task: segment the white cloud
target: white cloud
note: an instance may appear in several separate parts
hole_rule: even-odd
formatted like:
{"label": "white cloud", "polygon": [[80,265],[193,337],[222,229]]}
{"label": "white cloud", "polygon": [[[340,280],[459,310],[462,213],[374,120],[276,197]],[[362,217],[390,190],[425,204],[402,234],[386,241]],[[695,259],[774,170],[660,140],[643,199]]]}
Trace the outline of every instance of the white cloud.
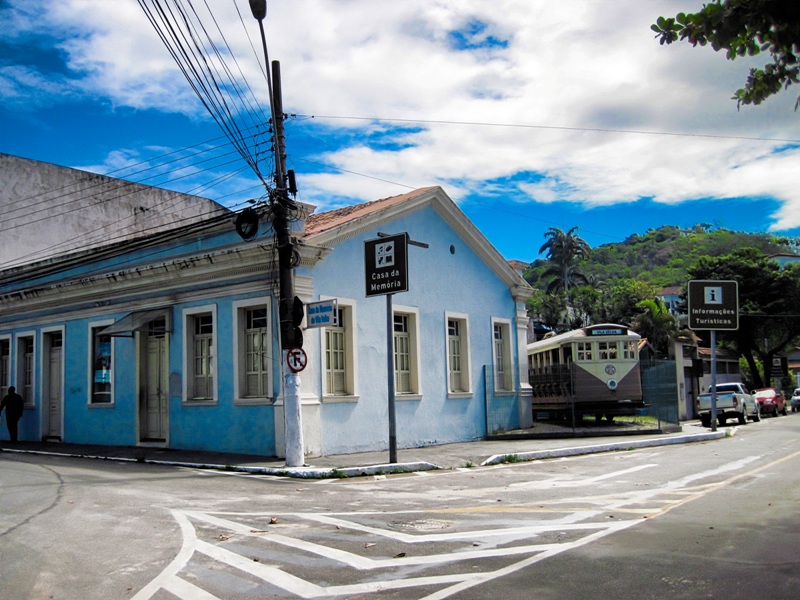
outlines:
{"label": "white cloud", "polygon": [[[477,0],[271,0],[265,23],[271,58],[282,62],[284,103],[287,111],[317,115],[316,125],[323,131],[376,131],[367,121],[323,120],[324,115],[514,124],[532,127],[498,127],[426,123],[419,132],[403,132],[401,148],[387,149],[361,140],[313,158],[347,171],[366,174],[374,180],[346,173],[302,175],[304,199],[349,198],[370,199],[404,191],[404,187],[444,183],[455,198],[507,178],[516,199],[547,203],[562,200],[596,207],[645,198],[671,204],[713,197],[775,197],[782,206],[773,216],[775,228],[800,227],[800,212],[791,173],[799,151],[772,152],[780,143],[724,138],[616,133],[598,130],[629,130],[762,138],[800,139],[793,89],[759,107],[738,109],[730,97],[743,83],[750,65],[768,58],[730,62],[707,48],[692,49],[686,43],[662,48],[648,27],[659,16],[699,8],[701,2],[568,0],[561,1]],[[0,71],[0,93],[5,99],[33,91],[56,96],[59,88],[107,98],[113,105],[181,112],[199,118],[204,112],[135,1],[66,0],[56,3],[15,0],[15,25],[6,37],[19,39],[35,21],[38,31],[63,32],[55,41],[64,53],[72,76],[59,80],[26,69],[23,60]],[[215,2],[211,6],[245,76],[260,98],[266,97],[265,82],[255,58],[261,54],[260,39],[247,2]],[[237,5],[250,37],[244,35]],[[382,179],[403,185],[391,188]]]}
{"label": "white cloud", "polygon": [[80,96],[81,92],[73,83],[60,76],[45,75],[36,70],[17,65],[0,67],[0,97],[9,105],[13,105],[26,110],[41,106],[47,106]]}

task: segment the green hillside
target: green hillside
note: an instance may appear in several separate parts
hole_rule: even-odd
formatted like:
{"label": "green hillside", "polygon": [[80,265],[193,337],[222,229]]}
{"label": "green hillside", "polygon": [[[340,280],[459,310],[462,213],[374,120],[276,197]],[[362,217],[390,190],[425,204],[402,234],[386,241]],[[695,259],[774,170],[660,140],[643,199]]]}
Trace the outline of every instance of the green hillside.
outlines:
{"label": "green hillside", "polygon": [[[623,242],[606,244],[593,248],[588,259],[580,264],[580,270],[595,285],[605,282],[612,284],[620,280],[634,279],[648,283],[655,287],[663,287],[686,284],[687,271],[700,257],[707,256],[713,257],[726,255],[739,248],[754,247],[766,254],[795,253],[800,241],[796,239],[782,238],[767,234],[754,234],[730,231],[725,229],[707,230],[704,226],[698,225],[691,229],[684,229],[674,226],[665,226],[650,230],[643,235],[633,234]],[[545,259],[536,259],[525,272],[525,278],[534,288],[543,289],[548,284],[543,274],[548,265]]]}

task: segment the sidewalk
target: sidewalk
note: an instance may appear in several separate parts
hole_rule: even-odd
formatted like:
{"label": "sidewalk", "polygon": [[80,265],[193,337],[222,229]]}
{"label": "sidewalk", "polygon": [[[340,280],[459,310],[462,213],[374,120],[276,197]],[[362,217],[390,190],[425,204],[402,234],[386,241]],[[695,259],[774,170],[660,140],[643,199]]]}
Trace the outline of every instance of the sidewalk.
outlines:
{"label": "sidewalk", "polygon": [[305,478],[325,478],[348,477],[439,469],[451,469],[484,466],[493,464],[624,450],[638,448],[716,440],[735,432],[735,428],[712,432],[695,422],[684,423],[680,432],[637,436],[555,439],[540,439],[467,442],[398,450],[398,463],[389,463],[389,451],[383,451],[307,458],[308,465],[300,467],[287,467],[282,458],[145,447],[126,447],[87,445],[47,442],[0,442],[2,452],[77,457],[90,459],[124,461],[194,468],[203,468],[259,474]]}

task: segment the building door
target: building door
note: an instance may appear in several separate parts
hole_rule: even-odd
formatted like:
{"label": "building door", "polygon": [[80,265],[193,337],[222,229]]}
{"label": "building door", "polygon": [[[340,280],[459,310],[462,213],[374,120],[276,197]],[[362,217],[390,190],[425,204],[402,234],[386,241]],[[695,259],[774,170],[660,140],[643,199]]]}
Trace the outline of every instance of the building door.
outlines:
{"label": "building door", "polygon": [[684,381],[685,399],[684,414],[680,416],[686,420],[695,418],[695,400],[696,396],[695,387],[695,375],[693,369],[688,367],[684,369]]}
{"label": "building door", "polygon": [[47,334],[45,346],[46,352],[46,378],[44,382],[44,392],[43,397],[47,403],[47,426],[45,430],[45,437],[62,440],[62,416],[63,412],[62,379],[63,365],[62,334],[58,332]]}
{"label": "building door", "polygon": [[154,322],[146,334],[144,358],[142,365],[142,381],[143,399],[141,411],[141,421],[142,425],[141,436],[142,441],[166,441],[168,429],[168,389],[167,358],[167,338],[163,327]]}

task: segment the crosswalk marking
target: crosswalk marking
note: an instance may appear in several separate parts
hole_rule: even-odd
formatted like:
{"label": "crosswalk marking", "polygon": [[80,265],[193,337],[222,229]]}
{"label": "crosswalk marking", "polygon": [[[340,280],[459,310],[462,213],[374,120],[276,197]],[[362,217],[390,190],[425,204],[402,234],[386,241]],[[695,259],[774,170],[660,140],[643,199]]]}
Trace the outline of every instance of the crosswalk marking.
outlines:
{"label": "crosswalk marking", "polygon": [[[480,506],[410,511],[333,513],[287,513],[278,515],[281,523],[300,522],[301,527],[260,529],[255,523],[265,523],[273,513],[230,513],[218,511],[172,510],[184,538],[180,552],[167,568],[132,599],[148,600],[163,590],[182,600],[213,600],[217,597],[200,587],[202,582],[190,582],[180,575],[196,555],[202,555],[247,577],[299,598],[344,597],[393,589],[420,588],[421,600],[443,600],[466,589],[496,579],[626,529],[720,488],[747,475],[742,469],[760,457],[751,457],[653,488],[601,496],[574,497],[506,507]],[[408,546],[409,550],[392,558],[366,555],[355,551],[334,547],[329,535],[318,536],[321,541],[302,539],[315,529],[301,523],[328,526],[343,534],[342,541],[352,540],[354,534],[363,534],[374,540],[386,540],[386,547]],[[300,574],[289,572],[308,555],[317,558],[317,569],[350,569],[352,582],[345,585],[327,585],[313,581],[315,569],[304,568]],[[479,524],[468,530],[429,530],[424,527],[414,532],[414,525],[433,523],[446,529],[451,523],[440,519],[445,513]],[[480,520],[500,511],[520,514],[519,525],[480,527]],[[286,557],[285,564],[278,557],[269,564],[241,554],[243,548],[250,548],[259,555]],[[593,478],[597,481],[622,476],[656,465],[644,465]],[[230,533],[212,541],[200,538],[197,532],[211,529]],[[424,555],[425,544],[449,544],[450,551]],[[507,565],[483,570],[475,569],[482,561],[507,559]],[[727,473],[735,473],[726,480],[709,483],[701,480]],[[453,573],[426,575],[425,569],[448,569]],[[409,523],[411,532],[398,530],[397,523]],[[440,515],[438,521],[423,516]],[[765,469],[762,465],[749,474]]]}

